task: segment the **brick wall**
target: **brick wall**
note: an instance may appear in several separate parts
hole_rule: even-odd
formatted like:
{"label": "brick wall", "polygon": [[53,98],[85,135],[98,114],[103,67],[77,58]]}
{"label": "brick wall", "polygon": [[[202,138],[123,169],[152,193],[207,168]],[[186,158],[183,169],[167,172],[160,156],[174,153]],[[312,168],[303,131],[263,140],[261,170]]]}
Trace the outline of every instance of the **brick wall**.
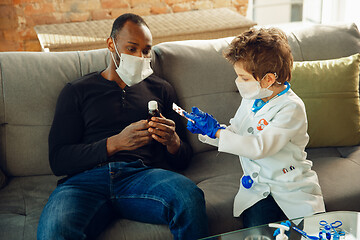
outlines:
{"label": "brick wall", "polygon": [[246,13],[248,0],[0,0],[0,51],[42,51],[33,26],[37,25],[57,23],[76,22],[106,19],[113,19],[126,12],[130,12],[142,15],[169,13],[194,10],[227,7],[233,8],[243,15]]}

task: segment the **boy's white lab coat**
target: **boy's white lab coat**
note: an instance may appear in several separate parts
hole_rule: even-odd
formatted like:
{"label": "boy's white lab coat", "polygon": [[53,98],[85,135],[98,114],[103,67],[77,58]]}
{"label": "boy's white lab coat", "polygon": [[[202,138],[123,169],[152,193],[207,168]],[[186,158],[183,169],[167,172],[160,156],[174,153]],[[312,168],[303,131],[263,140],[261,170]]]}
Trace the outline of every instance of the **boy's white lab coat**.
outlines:
{"label": "boy's white lab coat", "polygon": [[239,216],[243,211],[271,194],[279,206],[289,219],[306,216],[325,211],[323,199],[317,175],[311,168],[313,163],[306,159],[307,154],[304,150],[309,138],[307,132],[307,121],[305,107],[302,100],[291,89],[287,93],[273,98],[259,110],[256,114],[251,111],[254,101],[243,99],[241,104],[234,117],[230,121],[230,126],[220,132],[220,138],[215,140],[199,134],[200,141],[217,146],[219,151],[239,155],[244,174],[249,176],[255,181],[250,189],[244,188],[240,182],[240,188],[234,200],[234,216]]}

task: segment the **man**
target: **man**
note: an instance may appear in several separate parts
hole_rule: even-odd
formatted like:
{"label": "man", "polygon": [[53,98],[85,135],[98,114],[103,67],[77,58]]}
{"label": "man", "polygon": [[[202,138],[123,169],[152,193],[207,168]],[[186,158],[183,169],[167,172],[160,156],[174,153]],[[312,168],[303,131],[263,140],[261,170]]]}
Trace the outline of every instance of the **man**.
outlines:
{"label": "man", "polygon": [[[111,57],[110,65],[103,71],[91,73],[66,85],[59,96],[52,127],[49,136],[49,153],[50,165],[55,175],[67,175],[50,196],[40,218],[38,229],[38,239],[95,239],[115,217],[143,222],[168,225],[175,239],[196,239],[207,236],[207,220],[203,193],[193,182],[182,175],[159,167],[164,163],[177,170],[186,168],[193,152],[185,140],[184,129],[178,116],[171,108],[172,103],[177,101],[174,90],[169,83],[153,74],[149,65],[152,36],[148,27],[142,18],[133,14],[124,14],[114,21],[111,36],[106,40]],[[157,100],[162,117],[154,117],[147,121],[148,105],[149,100]]]}

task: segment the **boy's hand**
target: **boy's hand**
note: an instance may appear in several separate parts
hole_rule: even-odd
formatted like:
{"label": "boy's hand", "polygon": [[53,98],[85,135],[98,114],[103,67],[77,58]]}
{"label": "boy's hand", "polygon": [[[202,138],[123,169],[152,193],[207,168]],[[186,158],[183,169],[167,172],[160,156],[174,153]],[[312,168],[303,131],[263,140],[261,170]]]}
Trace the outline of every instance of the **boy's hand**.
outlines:
{"label": "boy's hand", "polygon": [[224,127],[221,127],[218,121],[211,115],[202,111],[198,108],[196,107],[192,107],[192,112],[190,113],[185,113],[184,111],[184,115],[188,118],[194,121],[195,122],[188,121],[187,125],[187,129],[191,132],[194,133],[198,133],[209,136],[210,137],[214,139],[216,138],[216,134],[219,129],[224,129]]}

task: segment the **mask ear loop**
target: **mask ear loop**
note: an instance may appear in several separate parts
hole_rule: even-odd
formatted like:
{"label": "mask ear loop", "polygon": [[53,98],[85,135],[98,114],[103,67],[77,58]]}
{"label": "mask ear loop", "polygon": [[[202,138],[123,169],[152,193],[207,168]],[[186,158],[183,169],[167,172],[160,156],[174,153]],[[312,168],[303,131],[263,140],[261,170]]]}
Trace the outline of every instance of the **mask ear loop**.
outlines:
{"label": "mask ear loop", "polygon": [[276,72],[273,73],[275,77],[275,79],[278,79],[278,76]]}
{"label": "mask ear loop", "polygon": [[[116,54],[117,54],[119,58],[121,58],[119,53],[118,52],[114,39],[112,38],[116,52]],[[118,68],[117,64],[112,52],[109,50],[111,54],[113,60],[116,67],[117,68]],[[119,64],[120,66],[120,63]]]}
{"label": "mask ear loop", "polygon": [[[275,81],[278,77],[278,76],[276,72],[272,74],[276,75],[275,76]],[[260,81],[260,82],[265,78],[267,74],[270,74],[268,73],[266,74],[265,75]],[[283,83],[276,81],[275,82],[280,85]],[[270,87],[274,84],[272,84],[270,85],[265,89],[271,88]]]}
{"label": "mask ear loop", "polygon": [[[272,73],[275,75],[275,80],[278,79],[278,76],[276,72]],[[282,83],[278,81],[276,81],[277,84],[282,85]]]}

